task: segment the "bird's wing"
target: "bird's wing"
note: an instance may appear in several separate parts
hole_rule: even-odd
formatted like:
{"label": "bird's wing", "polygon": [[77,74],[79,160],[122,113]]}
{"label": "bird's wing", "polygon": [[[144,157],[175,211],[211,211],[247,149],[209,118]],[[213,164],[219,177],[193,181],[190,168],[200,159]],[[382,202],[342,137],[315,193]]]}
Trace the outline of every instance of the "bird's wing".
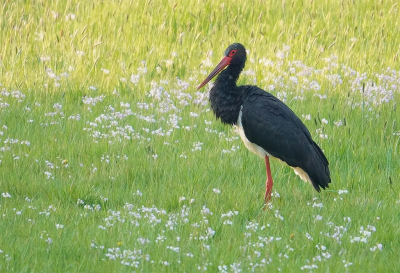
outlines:
{"label": "bird's wing", "polygon": [[302,158],[305,151],[304,147],[308,147],[312,141],[310,133],[305,126],[290,108],[274,96],[264,91],[260,92],[253,92],[244,100],[242,111],[242,125],[246,136],[249,141],[260,146],[270,154],[288,163],[290,166],[297,167],[293,159]]}
{"label": "bird's wing", "polygon": [[261,147],[267,152],[273,156],[285,162],[290,166],[295,167],[299,167],[309,175],[315,188],[319,190],[318,185],[325,187],[330,182],[328,165],[328,161],[320,149],[312,139],[310,134],[307,128],[291,109],[278,99],[269,93],[255,87],[251,86],[248,95],[243,103],[242,114],[242,125],[246,136],[249,141]]}

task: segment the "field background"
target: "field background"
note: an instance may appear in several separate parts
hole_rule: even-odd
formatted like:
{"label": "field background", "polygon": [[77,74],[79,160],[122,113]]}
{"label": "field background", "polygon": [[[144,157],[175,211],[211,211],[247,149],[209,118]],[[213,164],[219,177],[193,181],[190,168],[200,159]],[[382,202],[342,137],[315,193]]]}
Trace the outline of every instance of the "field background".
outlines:
{"label": "field background", "polygon": [[[0,10],[0,272],[253,272],[399,272],[400,228],[400,127],[398,102],[400,98],[400,17],[398,1],[160,1],[3,1]],[[265,173],[263,161],[246,150],[234,130],[216,120],[209,109],[207,93],[210,85],[197,92],[196,87],[222,58],[225,48],[233,42],[241,42],[248,50],[248,61],[238,84],[255,84],[279,97],[302,119],[330,162],[332,183],[329,189],[318,194],[310,185],[304,183],[285,165],[273,161],[274,193],[270,208],[263,212]]]}

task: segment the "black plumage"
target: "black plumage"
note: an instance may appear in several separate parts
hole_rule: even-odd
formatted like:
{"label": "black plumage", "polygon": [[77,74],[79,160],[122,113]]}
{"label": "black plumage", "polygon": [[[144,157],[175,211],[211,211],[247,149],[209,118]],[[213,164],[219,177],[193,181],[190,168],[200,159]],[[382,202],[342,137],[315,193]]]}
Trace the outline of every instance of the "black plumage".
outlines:
{"label": "black plumage", "polygon": [[270,173],[269,161],[268,157],[271,156],[279,159],[295,169],[296,173],[300,175],[302,179],[310,182],[319,193],[320,188],[326,189],[331,181],[328,161],[319,146],[313,141],[307,128],[288,106],[271,94],[255,86],[247,85],[237,87],[236,82],[245,65],[246,59],[246,52],[244,46],[238,43],[234,43],[227,48],[223,59],[198,88],[199,89],[219,73],[210,92],[209,98],[212,109],[217,118],[220,118],[223,123],[234,125],[238,128],[239,133],[245,144],[250,150],[265,158],[267,170],[267,190],[265,201],[269,201],[272,187],[272,177]]}
{"label": "black plumage", "polygon": [[327,159],[317,144],[313,141],[307,128],[295,114],[282,102],[272,95],[254,86],[244,86],[251,90],[250,93],[243,102],[242,125],[247,138],[251,142],[260,146],[269,154],[285,162],[292,167],[299,167],[308,174],[315,189],[319,192],[321,186],[324,190],[331,181],[330,176]]}

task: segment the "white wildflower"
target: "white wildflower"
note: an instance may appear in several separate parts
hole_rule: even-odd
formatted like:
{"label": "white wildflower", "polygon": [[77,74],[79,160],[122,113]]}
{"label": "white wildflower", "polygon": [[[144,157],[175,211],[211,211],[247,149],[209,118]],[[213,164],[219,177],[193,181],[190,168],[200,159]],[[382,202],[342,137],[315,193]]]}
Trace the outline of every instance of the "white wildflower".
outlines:
{"label": "white wildflower", "polygon": [[5,198],[11,198],[11,196],[8,192],[4,192],[3,194],[2,192],[2,196]]}
{"label": "white wildflower", "polygon": [[219,194],[220,194],[220,190],[215,188],[213,190],[214,193]]}

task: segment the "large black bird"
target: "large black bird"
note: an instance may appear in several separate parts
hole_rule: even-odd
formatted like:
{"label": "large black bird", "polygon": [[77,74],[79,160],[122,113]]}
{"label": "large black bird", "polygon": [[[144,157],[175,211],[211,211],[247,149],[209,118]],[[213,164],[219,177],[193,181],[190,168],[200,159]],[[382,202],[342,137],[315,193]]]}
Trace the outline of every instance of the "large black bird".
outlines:
{"label": "large black bird", "polygon": [[270,200],[273,183],[270,167],[269,157],[276,158],[288,164],[302,180],[310,182],[319,193],[321,188],[328,188],[331,181],[327,158],[317,144],[313,141],[307,128],[288,106],[271,94],[255,86],[249,85],[237,86],[236,82],[245,65],[246,59],[246,52],[244,46],[239,43],[233,43],[226,49],[225,56],[205,80],[201,83],[197,89],[201,88],[220,72],[209,94],[209,99],[214,115],[224,123],[235,126],[246,147],[251,151],[265,159],[267,178],[266,185],[265,204]]}

